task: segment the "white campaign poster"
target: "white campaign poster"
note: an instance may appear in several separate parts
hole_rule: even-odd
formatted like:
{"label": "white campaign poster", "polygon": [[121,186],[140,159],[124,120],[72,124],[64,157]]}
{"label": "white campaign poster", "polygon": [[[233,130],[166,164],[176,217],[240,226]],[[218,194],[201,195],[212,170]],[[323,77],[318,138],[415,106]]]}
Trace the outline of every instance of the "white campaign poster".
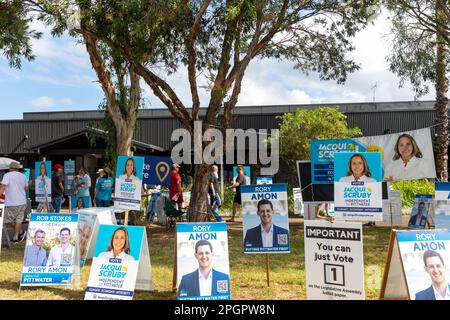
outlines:
{"label": "white campaign poster", "polygon": [[35,194],[36,202],[42,203],[46,202],[51,202],[51,161],[39,161],[35,163]]}
{"label": "white campaign poster", "polygon": [[97,215],[95,214],[90,214],[86,213],[78,212],[78,232],[79,236],[80,256],[80,266],[82,269],[88,256],[88,252],[92,241],[92,236],[94,231],[96,227]]}
{"label": "white campaign poster", "polygon": [[118,156],[115,185],[114,207],[118,209],[129,210],[140,210],[141,206],[141,201],[142,183],[144,163],[144,157],[135,156],[131,157],[125,156]]}
{"label": "white campaign poster", "polygon": [[242,207],[243,235],[244,253],[290,253],[288,207],[287,184],[270,184],[268,185],[245,185],[241,186]]}
{"label": "white campaign poster", "polygon": [[294,214],[304,215],[304,206],[302,197],[301,188],[293,188],[294,206]]}
{"label": "white campaign poster", "polygon": [[378,152],[361,152],[357,153],[351,152],[334,153],[334,192],[335,216],[336,220],[359,221],[383,221],[382,208],[382,181],[381,154]]}
{"label": "white campaign poster", "polygon": [[[229,259],[227,227],[227,223],[222,222],[216,223],[177,223],[176,227],[177,237],[177,287],[178,291],[177,300],[227,300],[231,298]],[[202,280],[198,277],[211,278],[210,286],[202,286]]]}
{"label": "white campaign poster", "polygon": [[416,194],[414,203],[414,207],[412,209],[411,216],[408,223],[408,227],[410,228],[425,229],[427,221],[429,217],[428,216],[430,210],[430,206],[433,201],[431,194]]}
{"label": "white campaign poster", "polygon": [[407,285],[409,296],[411,300],[450,300],[449,272],[450,260],[450,230],[405,230],[397,231],[397,241]]}
{"label": "white campaign poster", "polygon": [[72,285],[73,275],[79,275],[79,251],[77,229],[78,214],[45,213],[31,213],[24,255],[21,282],[20,286]]}
{"label": "white campaign poster", "polygon": [[[130,226],[100,225],[94,256],[85,295],[85,300],[132,300],[138,277],[139,274],[143,274],[147,279],[140,279],[140,287],[144,287],[151,291],[152,286],[151,279],[151,272],[146,233],[145,228],[138,226]],[[142,268],[149,268],[145,270],[139,270]],[[146,259],[149,261],[140,261]]]}
{"label": "white campaign poster", "polygon": [[305,220],[304,225],[305,261],[306,284],[307,292],[307,299],[312,300],[365,300],[364,281],[363,240],[361,223],[336,222],[332,222],[320,220]]}

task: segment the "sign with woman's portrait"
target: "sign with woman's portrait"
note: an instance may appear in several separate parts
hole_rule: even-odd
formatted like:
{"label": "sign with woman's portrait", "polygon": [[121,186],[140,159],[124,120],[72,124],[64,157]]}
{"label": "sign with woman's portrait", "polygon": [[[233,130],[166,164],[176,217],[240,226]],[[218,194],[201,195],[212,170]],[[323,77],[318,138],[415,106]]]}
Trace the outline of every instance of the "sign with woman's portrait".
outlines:
{"label": "sign with woman's portrait", "polygon": [[144,157],[135,156],[131,157],[125,156],[119,156],[117,163],[115,190],[114,207],[118,209],[131,210],[140,210],[141,204],[142,181],[144,165]]}
{"label": "sign with woman's portrait", "polygon": [[336,220],[363,221],[382,221],[382,183],[381,154],[378,152],[361,152],[357,153],[343,152],[334,154],[334,172],[335,216]]}
{"label": "sign with woman's portrait", "polygon": [[51,161],[39,161],[35,163],[35,192],[36,202],[44,203],[45,202],[51,202]]}
{"label": "sign with woman's portrait", "polygon": [[94,256],[85,295],[85,299],[90,300],[132,300],[135,289],[146,290],[152,290],[150,258],[145,228],[140,226],[132,226],[100,225],[94,253]]}

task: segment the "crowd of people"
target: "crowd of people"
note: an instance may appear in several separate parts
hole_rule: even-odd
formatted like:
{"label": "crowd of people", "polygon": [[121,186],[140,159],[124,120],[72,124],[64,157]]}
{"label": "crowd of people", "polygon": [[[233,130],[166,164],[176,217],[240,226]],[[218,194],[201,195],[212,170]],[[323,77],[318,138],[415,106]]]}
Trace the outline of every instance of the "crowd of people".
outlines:
{"label": "crowd of people", "polygon": [[[44,194],[38,201],[36,212],[54,212],[59,213],[66,200],[66,196],[71,198],[70,212],[76,212],[81,209],[92,207],[108,207],[112,205],[114,186],[115,180],[109,167],[105,167],[98,170],[92,197],[91,198],[92,179],[85,168],[80,168],[69,186],[64,182],[64,167],[60,164],[54,164],[52,174],[49,180],[45,163],[41,162],[38,167],[39,173],[35,180],[36,184],[42,183]],[[24,173],[23,166],[17,162],[11,162],[8,172],[0,180],[0,201],[5,203],[5,214],[4,223],[13,229],[14,233],[11,242],[16,243],[22,241],[26,236],[23,226],[28,214],[31,213],[31,201],[28,196],[30,184]],[[180,173],[180,165],[174,162],[170,176],[170,183],[168,187],[169,198],[177,209],[182,209],[185,199],[183,199],[183,188],[192,183],[192,177]],[[219,220],[218,210],[224,201],[219,188],[219,167],[213,164],[210,169],[210,175],[208,179],[208,202],[209,208]],[[162,192],[163,186],[159,185],[148,185],[144,184],[142,196],[148,197],[148,201],[146,219],[149,224],[153,223],[156,211],[156,203]],[[234,222],[238,210],[238,205],[241,205],[241,197],[240,186],[248,184],[243,165],[237,165],[237,178],[227,189],[235,188],[236,192],[233,201],[231,218],[228,222]],[[46,191],[51,184],[51,191]],[[71,189],[69,194],[66,189]]]}

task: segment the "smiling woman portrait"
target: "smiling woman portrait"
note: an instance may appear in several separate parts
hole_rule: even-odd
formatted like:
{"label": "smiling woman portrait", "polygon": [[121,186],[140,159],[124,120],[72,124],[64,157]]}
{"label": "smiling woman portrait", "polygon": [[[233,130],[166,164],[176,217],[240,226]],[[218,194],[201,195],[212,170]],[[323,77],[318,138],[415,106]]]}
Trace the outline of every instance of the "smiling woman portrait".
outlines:
{"label": "smiling woman portrait", "polygon": [[110,259],[110,258],[126,260],[131,261],[135,261],[134,257],[130,254],[131,250],[130,246],[130,242],[128,232],[125,227],[118,227],[113,233],[110,239],[108,249],[107,247],[106,252],[102,252],[99,256],[99,258],[104,259]]}
{"label": "smiling woman portrait", "polygon": [[348,163],[348,170],[346,176],[340,178],[338,182],[350,182],[354,181],[373,182],[377,182],[376,179],[372,178],[370,170],[366,159],[360,154],[354,154],[350,159]]}
{"label": "smiling woman portrait", "polygon": [[427,178],[426,168],[427,166],[420,149],[414,138],[408,134],[403,134],[398,137],[394,150],[394,155],[391,162],[386,167],[384,178],[384,180],[390,181],[403,180],[409,180]]}

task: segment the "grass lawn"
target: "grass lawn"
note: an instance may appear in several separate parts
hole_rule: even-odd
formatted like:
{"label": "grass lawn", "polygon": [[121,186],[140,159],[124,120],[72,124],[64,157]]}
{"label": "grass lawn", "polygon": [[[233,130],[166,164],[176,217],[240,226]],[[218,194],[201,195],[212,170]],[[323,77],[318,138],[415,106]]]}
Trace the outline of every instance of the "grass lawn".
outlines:
{"label": "grass lawn", "polygon": [[[303,225],[294,225],[290,227],[291,237],[291,254],[274,254],[270,256],[270,288],[266,285],[265,255],[243,255],[242,250],[242,227],[240,223],[229,225],[229,243],[232,299],[306,299],[306,293],[304,258]],[[77,290],[58,286],[30,288],[30,287],[19,288],[24,248],[24,242],[8,248],[2,248],[0,256],[0,299],[84,299],[84,289],[87,283],[92,260],[88,260],[81,273],[81,288]],[[173,259],[174,253],[174,231],[167,232],[163,226],[154,225],[147,229],[151,260],[154,291],[150,292],[136,292],[133,299],[177,299],[172,290]],[[380,291],[382,277],[386,259],[390,232],[389,228],[364,227],[364,256],[366,291],[366,299],[378,299]]]}

